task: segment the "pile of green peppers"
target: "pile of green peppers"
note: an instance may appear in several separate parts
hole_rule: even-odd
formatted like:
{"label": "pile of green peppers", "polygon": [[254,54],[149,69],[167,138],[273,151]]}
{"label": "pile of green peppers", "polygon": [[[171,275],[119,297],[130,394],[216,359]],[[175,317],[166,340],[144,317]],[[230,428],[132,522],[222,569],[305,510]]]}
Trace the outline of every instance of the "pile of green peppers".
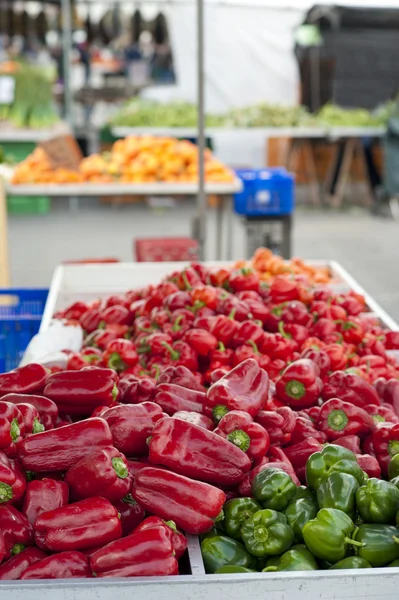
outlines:
{"label": "pile of green peppers", "polygon": [[321,569],[353,569],[377,567],[399,567],[399,460],[393,461],[389,470],[391,481],[368,477],[360,468],[353,453],[345,448],[331,444],[309,457],[306,467],[307,486],[296,486],[289,475],[285,471],[275,468],[266,468],[255,477],[252,484],[252,497],[236,497],[227,501],[223,511],[224,517],[218,521],[213,530],[201,537],[201,549],[206,572],[211,574],[289,571],[309,571]]}

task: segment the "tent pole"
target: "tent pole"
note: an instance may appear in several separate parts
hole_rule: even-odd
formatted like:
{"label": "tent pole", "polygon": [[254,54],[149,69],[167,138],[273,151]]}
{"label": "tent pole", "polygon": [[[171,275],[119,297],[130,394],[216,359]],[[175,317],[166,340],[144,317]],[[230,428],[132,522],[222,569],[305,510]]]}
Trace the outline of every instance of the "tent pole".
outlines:
{"label": "tent pole", "polygon": [[199,244],[199,256],[200,260],[205,260],[206,226],[206,218],[207,200],[205,192],[205,167],[204,162],[205,140],[204,76],[204,0],[197,0],[197,43],[198,47],[197,52],[198,53],[197,60],[197,79],[198,131],[197,140],[199,157],[198,164],[198,172],[199,182],[197,204],[197,237]]}
{"label": "tent pole", "polygon": [[71,0],[61,0],[62,22],[62,39],[63,61],[64,108],[64,117],[67,123],[73,128],[72,99],[72,95],[70,71],[70,67],[72,44],[72,15]]}

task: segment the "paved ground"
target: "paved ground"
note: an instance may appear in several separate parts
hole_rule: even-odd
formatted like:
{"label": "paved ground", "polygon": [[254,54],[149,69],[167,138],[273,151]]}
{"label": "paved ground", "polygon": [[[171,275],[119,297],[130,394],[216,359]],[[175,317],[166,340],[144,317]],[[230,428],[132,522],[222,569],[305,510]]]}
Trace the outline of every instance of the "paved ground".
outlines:
{"label": "paved ground", "polygon": [[[194,205],[188,202],[160,213],[141,205],[129,205],[113,207],[88,200],[81,201],[80,209],[74,212],[69,210],[66,200],[53,201],[52,211],[46,216],[9,216],[9,240],[12,283],[16,286],[49,286],[53,269],[63,260],[90,257],[114,256],[128,262],[133,258],[133,238],[141,236],[161,236],[186,235],[190,233],[190,221],[194,213]],[[296,214],[293,236],[295,254],[308,258],[336,259],[358,280],[393,317],[399,320],[399,275],[397,265],[399,257],[399,223],[374,217],[358,208],[345,212],[317,211],[299,209]],[[243,229],[239,219],[235,218],[233,224],[234,248],[234,258],[241,258],[246,250]],[[208,219],[208,258],[214,258],[215,242],[215,213],[211,208]]]}

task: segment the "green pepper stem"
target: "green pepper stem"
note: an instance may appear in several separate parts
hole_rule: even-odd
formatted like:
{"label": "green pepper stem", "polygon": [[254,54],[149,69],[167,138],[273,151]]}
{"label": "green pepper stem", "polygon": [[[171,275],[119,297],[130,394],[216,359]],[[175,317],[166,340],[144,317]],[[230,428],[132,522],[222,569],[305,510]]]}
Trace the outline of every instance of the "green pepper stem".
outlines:
{"label": "green pepper stem", "polygon": [[222,343],[224,342],[219,341],[218,346],[218,350],[222,352],[225,352],[226,349],[224,344]]}
{"label": "green pepper stem", "polygon": [[38,418],[36,417],[34,420],[33,424],[32,433],[35,434],[45,431],[45,428],[43,424],[41,423],[40,422]]}
{"label": "green pepper stem", "polygon": [[24,550],[26,546],[25,545],[21,543],[16,543],[12,548],[11,553],[13,556],[18,554]]}
{"label": "green pepper stem", "polygon": [[180,325],[183,319],[183,315],[179,315],[175,320],[173,323],[172,327],[172,331],[175,332],[176,332],[180,331],[181,327],[181,325]]}
{"label": "green pepper stem", "polygon": [[230,313],[229,312],[228,318],[233,320],[235,316],[237,308],[233,308]]}
{"label": "green pepper stem", "polygon": [[257,355],[261,354],[260,353],[256,344],[253,340],[248,340],[248,342],[247,343],[252,347],[255,354]]}
{"label": "green pepper stem", "polygon": [[111,462],[114,469],[116,473],[119,478],[124,478],[128,477],[129,474],[128,469],[122,458],[118,457],[114,457]]}
{"label": "green pepper stem", "polygon": [[119,392],[118,388],[116,384],[114,384],[111,395],[113,400],[116,401]]}
{"label": "green pepper stem", "polygon": [[13,491],[11,486],[3,482],[0,482],[0,503],[4,503],[13,499]]}
{"label": "green pepper stem", "polygon": [[20,430],[17,418],[14,418],[11,422],[10,431],[11,437],[14,442],[17,440],[20,435]]}
{"label": "green pepper stem", "polygon": [[399,544],[399,537],[395,536],[392,536],[393,541],[397,544]]}
{"label": "green pepper stem", "polygon": [[277,566],[270,566],[265,568],[261,571],[264,572],[275,572],[279,569],[278,568]]}
{"label": "green pepper stem", "polygon": [[245,452],[249,449],[251,442],[249,435],[245,431],[241,430],[236,430],[228,434],[227,440],[231,442],[239,448],[244,452]]}
{"label": "green pepper stem", "polygon": [[217,516],[215,520],[215,524],[216,523],[223,521],[225,516],[224,513],[223,508]]}
{"label": "green pepper stem", "polygon": [[360,542],[352,539],[348,537],[345,537],[345,543],[348,544],[352,545],[356,547],[363,547],[367,544],[364,542]]}
{"label": "green pepper stem", "polygon": [[332,410],[328,416],[327,420],[329,428],[333,429],[335,431],[340,431],[344,430],[347,425],[349,420],[347,415],[344,410],[340,409]]}
{"label": "green pepper stem", "polygon": [[167,349],[170,355],[171,360],[175,361],[179,359],[180,355],[181,354],[177,351],[169,344],[165,341],[164,341],[160,343],[162,344],[161,345]]}
{"label": "green pepper stem", "polygon": [[119,353],[115,352],[112,352],[108,359],[108,367],[116,371],[122,371],[126,368],[126,364],[125,363],[122,359]]}
{"label": "green pepper stem", "polygon": [[130,493],[124,497],[123,496],[122,501],[127,504],[134,505],[138,504]]}
{"label": "green pepper stem", "polygon": [[224,416],[229,412],[228,408],[224,405],[216,405],[212,412],[213,416],[213,417],[216,423],[218,423],[222,418]]}
{"label": "green pepper stem", "polygon": [[301,399],[305,394],[306,390],[305,385],[301,382],[294,379],[289,381],[288,381],[285,387],[285,390],[288,396],[294,399]]}
{"label": "green pepper stem", "polygon": [[292,339],[292,335],[291,335],[285,331],[284,327],[284,323],[283,321],[279,321],[278,324],[278,328],[279,332],[284,338],[288,339]]}
{"label": "green pepper stem", "polygon": [[178,532],[175,522],[172,520],[167,520],[169,521],[164,521],[165,525],[167,525],[169,527],[176,533]]}
{"label": "green pepper stem", "polygon": [[185,285],[187,290],[192,290],[192,286],[188,280],[187,275],[185,271],[183,271],[181,275],[183,281]]}

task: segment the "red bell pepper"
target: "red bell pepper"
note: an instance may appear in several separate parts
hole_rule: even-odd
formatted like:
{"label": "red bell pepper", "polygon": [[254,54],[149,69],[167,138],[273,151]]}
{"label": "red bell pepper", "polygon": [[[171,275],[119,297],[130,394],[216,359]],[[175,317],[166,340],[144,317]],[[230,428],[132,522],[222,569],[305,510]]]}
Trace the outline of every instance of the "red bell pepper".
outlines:
{"label": "red bell pepper", "polygon": [[331,364],[331,370],[334,371],[342,370],[347,366],[348,358],[346,354],[344,346],[341,344],[335,343],[331,343],[327,345],[322,349],[328,354]]}
{"label": "red bell pepper", "polygon": [[158,384],[171,383],[186,388],[194,390],[203,392],[204,388],[201,384],[197,376],[192,373],[188,368],[182,365],[177,366],[168,366],[167,368],[163,369],[157,381]]}
{"label": "red bell pepper", "polygon": [[381,423],[375,429],[371,438],[373,450],[380,465],[383,475],[387,476],[389,462],[395,455],[399,453],[399,424]]}
{"label": "red bell pepper", "polygon": [[101,417],[107,422],[110,428],[113,439],[113,444],[119,451],[128,456],[138,456],[148,454],[148,447],[146,440],[151,434],[157,422],[166,416],[162,411],[159,405],[153,402],[142,402],[144,403],[129,405],[120,405],[110,408],[102,413]]}
{"label": "red bell pepper", "polygon": [[189,389],[173,384],[161,384],[157,386],[157,393],[154,400],[167,414],[172,415],[176,412],[181,410],[202,413],[205,401],[205,393],[201,391],[197,391]]}
{"label": "red bell pepper", "polygon": [[[130,493],[123,498],[112,503],[118,511],[121,520],[123,535],[125,536],[131,533],[145,518],[145,509],[136,502]],[[148,465],[144,465],[145,468]]]}
{"label": "red bell pepper", "polygon": [[69,320],[79,320],[83,314],[87,311],[89,307],[85,302],[77,301],[68,307],[63,313],[63,318]]}
{"label": "red bell pepper", "polygon": [[16,405],[4,401],[0,401],[0,449],[10,457],[14,457],[16,454],[16,444],[20,442],[25,434],[25,427],[22,416]]}
{"label": "red bell pepper", "polygon": [[255,322],[251,320],[245,320],[240,323],[237,330],[234,335],[232,339],[232,343],[235,348],[246,343],[250,340],[255,344],[257,344],[263,339],[264,333],[263,329]]}
{"label": "red bell pepper", "polygon": [[303,350],[301,357],[303,358],[307,358],[313,361],[319,368],[320,372],[320,376],[323,380],[326,377],[331,369],[331,363],[330,356],[322,349],[318,350],[310,348]]}
{"label": "red bell pepper", "polygon": [[83,347],[93,348],[97,348],[104,352],[110,342],[121,337],[121,332],[117,331],[107,328],[106,330],[102,329],[98,329],[89,334],[83,341]]}
{"label": "red bell pepper", "polygon": [[356,454],[356,458],[359,465],[364,472],[366,472],[369,477],[381,479],[381,468],[378,461],[375,457],[368,454]]}
{"label": "red bell pepper", "polygon": [[363,437],[370,433],[374,428],[374,422],[371,416],[363,409],[348,402],[344,402],[338,398],[332,398],[323,404],[319,416],[317,423],[318,429],[326,434],[328,441],[332,441],[340,437],[350,435],[358,435]]}
{"label": "red bell pepper", "polygon": [[312,423],[316,423],[319,417],[320,412],[322,407],[318,406],[314,406],[309,409],[303,409],[305,410],[298,412],[298,416],[308,417],[312,422]]}
{"label": "red bell pepper", "polygon": [[232,290],[236,293],[246,290],[251,290],[258,291],[260,286],[259,276],[255,271],[246,267],[232,273],[229,278],[229,285]]}
{"label": "red bell pepper", "polygon": [[195,372],[198,371],[198,360],[196,352],[192,349],[190,345],[183,341],[178,341],[171,345],[164,342],[163,345],[169,354],[169,360],[177,366],[181,365],[184,366],[190,370]]}
{"label": "red bell pepper", "polygon": [[101,366],[103,359],[103,355],[102,351],[97,348],[89,346],[81,349],[81,351],[79,352],[69,354],[67,363],[66,370],[80,370],[90,365],[95,366]]}
{"label": "red bell pepper", "polygon": [[385,384],[379,386],[380,393],[384,402],[392,406],[393,411],[399,416],[399,381],[396,379],[390,379],[386,381],[385,380]]}
{"label": "red bell pepper", "polygon": [[218,341],[216,337],[209,331],[202,329],[198,329],[194,328],[187,331],[186,332],[183,337],[183,340],[190,345],[193,350],[200,356],[204,356],[205,357],[209,355],[209,353],[216,349],[218,345]]}
{"label": "red bell pepper", "polygon": [[316,429],[312,421],[307,418],[298,416],[296,419],[295,426],[291,434],[291,439],[290,441],[291,445],[297,444],[311,437],[316,439],[320,443],[324,443],[327,441],[327,437],[325,433]]}
{"label": "red bell pepper", "polygon": [[123,371],[130,367],[134,367],[139,361],[139,356],[135,346],[129,339],[117,339],[110,342],[107,346],[103,356],[104,363],[107,367],[119,372]]}
{"label": "red bell pepper", "polygon": [[111,432],[107,423],[102,418],[92,418],[31,436],[22,441],[19,447],[18,455],[24,469],[36,472],[47,471],[63,471],[73,466],[77,461],[91,453],[96,449],[112,446],[113,442]]}
{"label": "red bell pepper", "polygon": [[276,383],[276,393],[278,398],[296,410],[303,409],[316,405],[323,387],[322,382],[319,376],[319,370],[316,364],[309,359],[299,359],[288,366],[285,370],[280,378]]}
{"label": "red bell pepper", "polygon": [[22,574],[20,580],[53,579],[86,578],[92,577],[88,559],[83,553],[75,551],[66,551],[42,559],[29,566]]}
{"label": "red bell pepper", "polygon": [[338,323],[338,329],[342,334],[344,341],[351,344],[357,345],[361,343],[365,333],[364,327],[360,319],[354,317],[350,320],[344,321]]}
{"label": "red bell pepper", "polygon": [[[239,326],[238,322],[234,320],[233,316],[234,316],[235,309],[231,312],[229,316],[223,314],[217,315],[213,321],[211,327],[211,331],[213,334],[224,346],[229,347],[235,334],[237,331]],[[242,320],[248,317],[246,316]]]}
{"label": "red bell pepper", "polygon": [[116,306],[111,306],[103,310],[101,314],[101,319],[100,328],[102,322],[105,325],[113,324],[126,325],[130,325],[133,319],[133,315],[125,306],[121,306],[115,305]]}
{"label": "red bell pepper", "polygon": [[92,571],[98,577],[114,577],[159,576],[174,575],[178,574],[178,564],[176,559],[173,555],[173,547],[165,529],[153,527],[143,531],[135,532],[124,538],[111,543],[95,552],[90,559]]}
{"label": "red bell pepper", "polygon": [[68,504],[69,490],[67,483],[48,478],[28,482],[21,512],[27,517],[29,521],[33,524],[38,516],[44,512],[64,506]]}
{"label": "red bell pepper", "polygon": [[232,410],[242,410],[249,413],[253,418],[259,413],[268,398],[269,384],[269,379],[267,374],[257,363],[254,359],[247,359],[211,386],[207,391],[204,408],[207,414],[212,415],[218,422],[223,415]]}
{"label": "red bell pepper", "polygon": [[155,528],[161,528],[166,531],[171,543],[175,558],[178,560],[182,557],[188,546],[187,540],[183,533],[178,530],[173,520],[165,521],[155,515],[147,518],[136,528],[135,533]]}
{"label": "red bell pepper", "polygon": [[33,545],[33,527],[26,517],[18,510],[12,506],[4,506],[0,506],[0,531],[4,537],[6,549],[6,558],[19,553],[27,546]]}
{"label": "red bell pepper", "polygon": [[44,426],[46,430],[53,429],[58,418],[58,407],[53,401],[43,396],[11,393],[3,396],[2,401],[14,404],[26,403],[30,404],[36,408],[40,417],[40,421]]}
{"label": "red bell pepper", "polygon": [[0,580],[19,580],[23,574],[27,569],[27,568],[41,560],[47,556],[45,552],[33,546],[31,546],[16,555],[12,557],[0,566]]}
{"label": "red bell pepper", "polygon": [[221,485],[233,485],[240,482],[244,475],[251,467],[251,461],[244,452],[213,432],[184,421],[169,418],[161,420],[154,428],[150,441],[150,450],[149,459],[150,463],[167,467],[182,475]]}
{"label": "red bell pepper", "polygon": [[40,421],[40,417],[39,413],[36,408],[32,405],[27,403],[20,403],[15,405],[21,414],[26,436],[29,435],[39,433],[44,431],[45,429],[44,425]]}
{"label": "red bell pepper", "polygon": [[81,326],[87,333],[91,333],[99,328],[102,317],[102,309],[98,307],[92,307],[87,310],[80,316],[79,321]]}
{"label": "red bell pepper", "polygon": [[302,484],[306,484],[306,464],[307,460],[313,453],[321,451],[323,447],[316,438],[308,437],[308,438],[297,444],[285,447],[284,452],[292,465],[298,477]]}
{"label": "red bell pepper", "polygon": [[32,363],[16,369],[4,374],[0,375],[0,397],[10,393],[25,394],[33,394],[42,392],[45,386],[47,378],[49,374],[48,370],[41,364]]}
{"label": "red bell pepper", "polygon": [[17,462],[9,458],[2,452],[0,452],[0,504],[13,504],[18,502],[24,495],[26,487],[26,480]]}
{"label": "red bell pepper", "polygon": [[273,281],[270,288],[270,297],[274,303],[281,304],[281,303],[299,299],[299,294],[298,283],[292,279],[284,275],[277,275]]}
{"label": "red bell pepper", "polygon": [[288,407],[283,407],[273,410],[275,411],[267,410],[260,411],[255,420],[267,430],[270,438],[270,443],[273,445],[287,445],[290,441],[292,432],[295,428],[296,416],[294,412]]}
{"label": "red bell pepper", "polygon": [[210,431],[214,430],[214,424],[212,420],[208,417],[199,413],[190,411],[177,411],[173,416],[173,418],[178,418],[182,420],[204,428]]}
{"label": "red bell pepper", "polygon": [[395,349],[399,349],[399,331],[390,331],[386,333],[385,334],[385,345],[386,349],[390,350]]}
{"label": "red bell pepper", "polygon": [[361,377],[351,373],[346,373],[343,371],[336,371],[330,375],[324,386],[322,394],[324,401],[334,398],[338,398],[343,401],[351,403],[358,407],[363,408],[369,404],[379,405],[380,401],[375,388]]}
{"label": "red bell pepper", "polygon": [[69,486],[73,494],[76,499],[83,499],[95,496],[100,496],[111,501],[119,500],[125,496],[130,492],[132,480],[128,470],[126,458],[115,448],[111,447],[98,449],[80,460],[69,469],[65,477],[65,481]]}
{"label": "red bell pepper", "polygon": [[254,423],[252,418],[248,413],[241,411],[231,411],[224,416],[219,422],[218,427],[213,431],[234,444],[249,456],[250,459],[257,460],[266,454],[270,444],[270,439],[267,431],[258,423]]}
{"label": "red bell pepper", "polygon": [[136,404],[149,401],[153,403],[156,392],[156,382],[152,379],[148,377],[139,378],[133,375],[126,375],[121,378],[118,384],[120,395],[119,401],[126,404]]}
{"label": "red bell pepper", "polygon": [[196,481],[170,471],[151,467],[147,467],[139,471],[133,483],[132,494],[139,504],[149,512],[164,519],[172,519],[180,529],[195,536],[209,531],[213,526],[223,507],[226,497],[223,491],[206,483]]}
{"label": "red bell pepper", "polygon": [[246,474],[243,480],[238,487],[238,491],[241,496],[252,496],[252,483],[255,477],[261,472],[268,468],[275,468],[280,469],[284,471],[289,474],[294,483],[298,486],[301,484],[292,466],[287,462],[275,460],[271,462],[267,459],[259,465],[255,467],[250,471]]}
{"label": "red bell pepper", "polygon": [[139,354],[143,354],[160,355],[164,356],[166,353],[165,346],[164,348],[163,343],[171,344],[173,341],[172,335],[158,331],[157,331],[150,334],[140,338],[141,339],[136,338],[137,348]]}
{"label": "red bell pepper", "polygon": [[234,353],[232,349],[226,349],[223,343],[219,341],[217,349],[210,353],[209,359],[211,364],[213,363],[217,363],[221,366],[222,365],[231,365],[232,360]]}
{"label": "red bell pepper", "polygon": [[61,413],[84,416],[89,416],[96,406],[103,405],[112,406],[117,400],[119,394],[115,379],[115,372],[110,369],[105,369],[94,367],[85,369],[78,371],[65,371],[50,376],[44,391],[45,395],[56,403]]}
{"label": "red bell pepper", "polygon": [[383,422],[399,423],[399,417],[395,413],[393,409],[390,405],[386,404],[381,406],[373,405],[369,405],[365,406],[364,410],[372,417],[375,424]]}
{"label": "red bell pepper", "polygon": [[73,550],[81,550],[107,544],[122,537],[122,528],[117,509],[107,500],[100,497],[91,497],[81,501],[46,512],[38,516],[34,524],[36,545],[43,549],[58,552]]}
{"label": "red bell pepper", "polygon": [[360,439],[358,435],[346,435],[334,440],[334,445],[339,445],[346,448],[350,450],[355,454],[360,454]]}

